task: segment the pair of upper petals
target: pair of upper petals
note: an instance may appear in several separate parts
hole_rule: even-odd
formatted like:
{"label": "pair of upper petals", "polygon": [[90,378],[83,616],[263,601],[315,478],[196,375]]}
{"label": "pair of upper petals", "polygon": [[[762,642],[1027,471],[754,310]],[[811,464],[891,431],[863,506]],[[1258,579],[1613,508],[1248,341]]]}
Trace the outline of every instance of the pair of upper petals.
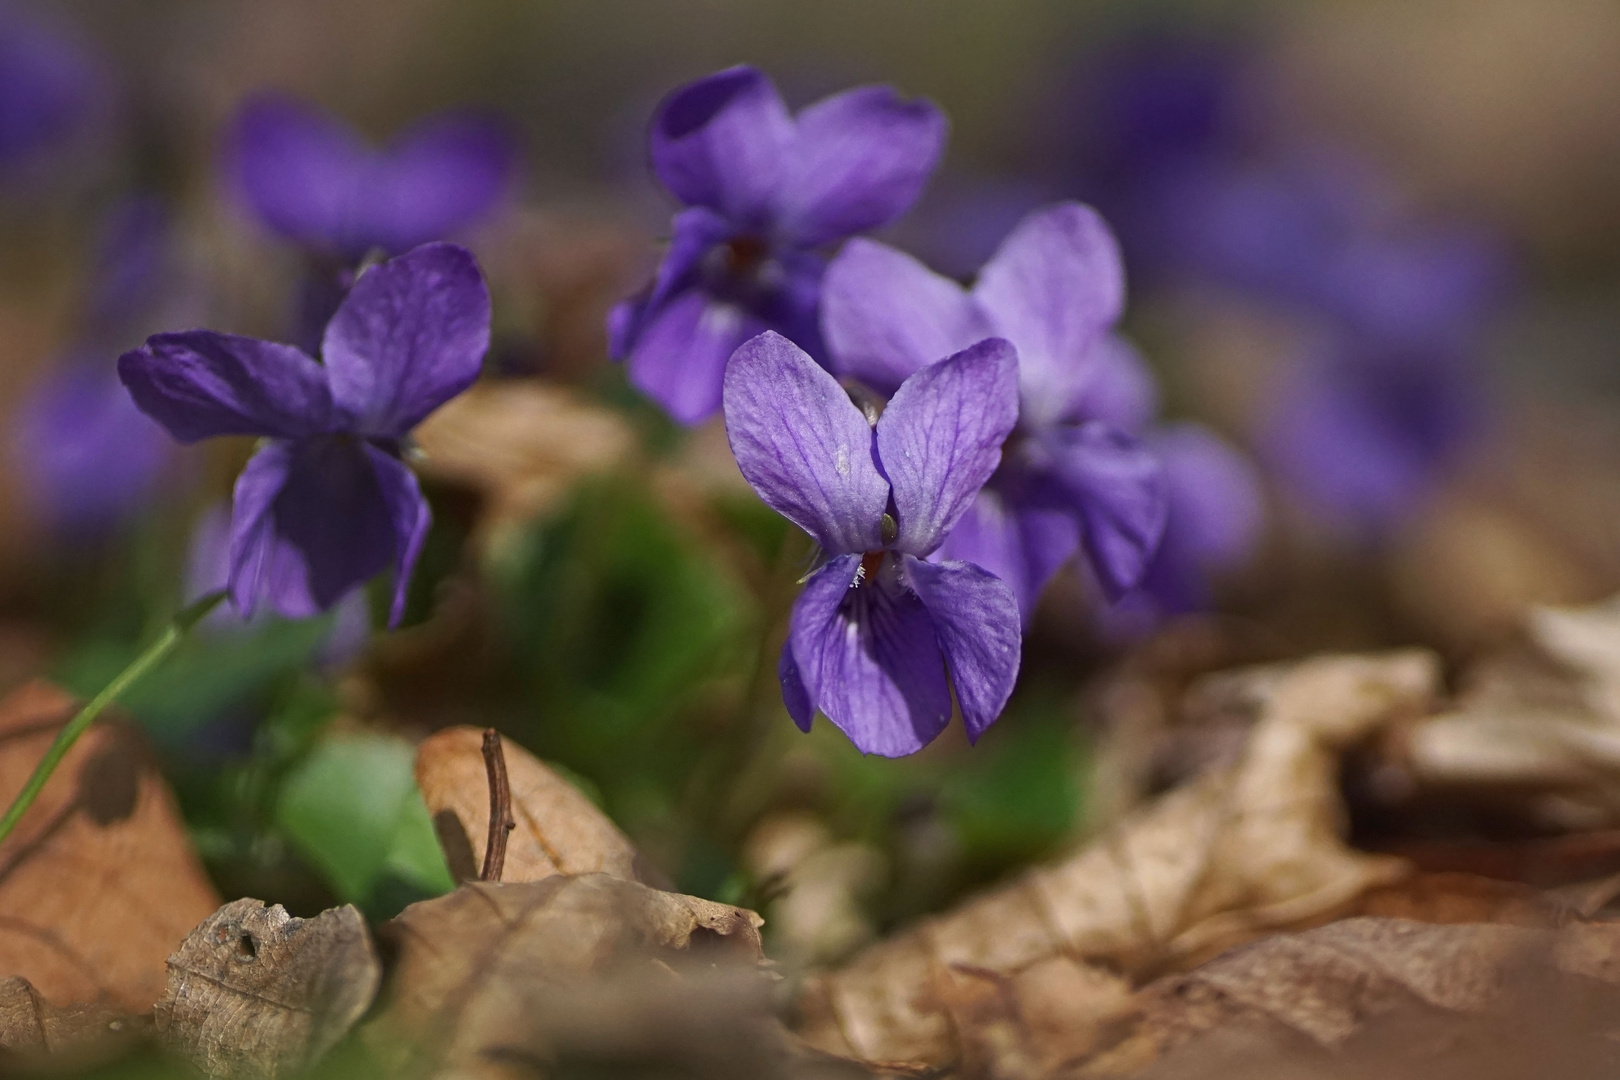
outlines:
{"label": "pair of upper petals", "polygon": [[[1000,462],[1001,446],[1017,421],[1017,353],[1004,339],[988,339],[914,374],[898,388],[874,428],[833,376],[787,339],[769,332],[747,341],[733,356],[725,373],[724,402],[728,437],[742,473],[766,502],[807,532],[830,554],[853,554],[889,548],[921,558],[936,550]],[[897,529],[891,543],[885,543],[882,520],[892,501]]]}
{"label": "pair of upper petals", "polygon": [[157,335],[119,359],[119,373],[139,406],[184,443],[221,435],[248,435],[292,440],[335,431],[379,439],[400,439],[433,410],[476,380],[489,340],[491,305],[488,291],[472,255],[458,246],[433,242],[365,272],[356,283],[325,330],[321,364],[293,346],[202,330]]}
{"label": "pair of upper petals", "polygon": [[888,86],[861,87],[823,99],[791,116],[771,80],[755,68],[739,65],[680,88],[663,101],[652,124],[650,151],[653,168],[666,187],[687,205],[708,208],[739,227],[758,229],[787,244],[813,248],[885,224],[911,205],[938,161],[948,132],[944,115],[928,101],[904,101]]}
{"label": "pair of upper petals", "polygon": [[454,233],[478,220],[496,204],[515,173],[517,145],[503,123],[490,116],[472,112],[431,117],[404,131],[386,149],[369,146],[345,125],[292,99],[268,95],[249,102],[240,113],[229,143],[227,169],[241,198],[268,229],[300,244],[356,259],[375,246],[395,254]]}
{"label": "pair of upper petals", "polygon": [[904,253],[872,241],[855,239],[834,259],[823,281],[822,327],[836,370],[886,393],[918,369],[989,335],[1005,337],[1017,347],[1026,425],[1075,418],[1077,409],[1130,428],[1152,412],[1153,382],[1132,354],[1109,336],[1124,304],[1124,273],[1118,244],[1097,212],[1079,203],[1065,203],[1030,214],[1016,227],[982,269],[971,292]]}

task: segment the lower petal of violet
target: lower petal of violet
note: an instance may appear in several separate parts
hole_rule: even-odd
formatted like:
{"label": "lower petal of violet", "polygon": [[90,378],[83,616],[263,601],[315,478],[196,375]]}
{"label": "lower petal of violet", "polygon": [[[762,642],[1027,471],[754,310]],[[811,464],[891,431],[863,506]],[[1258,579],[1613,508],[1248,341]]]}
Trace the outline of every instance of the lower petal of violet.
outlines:
{"label": "lower petal of violet", "polygon": [[1021,658],[1021,628],[1017,603],[1010,588],[992,574],[967,562],[930,563],[904,556],[905,576],[931,616],[937,641],[944,654],[970,742],[974,742],[999,716],[1015,686]]}
{"label": "lower petal of violet", "polygon": [[952,709],[943,658],[936,640],[934,622],[920,598],[903,584],[893,558],[886,558],[877,573],[853,587],[862,556],[846,555],[833,560],[811,577],[793,610],[790,643],[807,701],[813,704],[863,752],[894,758],[915,752],[933,740],[948,723]]}
{"label": "lower petal of violet", "polygon": [[306,440],[269,442],[249,462],[238,479],[233,503],[230,588],[233,604],[247,617],[261,600],[283,616],[299,618],[325,611],[396,559],[396,519],[367,449],[352,439],[334,436]]}
{"label": "lower petal of violet", "polygon": [[630,382],[660,404],[678,423],[695,425],[720,411],[725,364],[738,345],[766,329],[762,321],[734,305],[716,303],[699,290],[691,290],[672,299],[665,307],[644,313],[640,332],[628,360]]}
{"label": "lower petal of violet", "polygon": [[791,640],[784,642],[779,659],[778,671],[784,704],[795,724],[802,731],[808,733],[811,729],[815,708],[806,691],[797,663],[793,657]]}
{"label": "lower petal of violet", "polygon": [[394,559],[394,591],[390,611],[390,626],[397,626],[403,616],[410,577],[431,525],[431,512],[413,472],[398,459],[375,446],[366,444],[365,452],[373,468],[392,524]]}
{"label": "lower petal of violet", "polygon": [[1024,626],[1029,624],[1042,591],[1051,578],[1079,547],[1079,527],[1072,515],[1063,510],[1017,505],[990,486],[982,490],[937,553],[942,561],[962,561],[975,564],[1001,579],[1012,591],[1018,603]]}
{"label": "lower petal of violet", "polygon": [[1168,512],[1168,492],[1164,472],[1157,457],[1136,440],[1101,423],[1094,423],[1051,430],[1041,442],[1042,464],[1058,492],[1067,499],[1082,528],[1082,542],[1099,581],[1110,600],[1116,599],[1141,579],[1160,542]]}

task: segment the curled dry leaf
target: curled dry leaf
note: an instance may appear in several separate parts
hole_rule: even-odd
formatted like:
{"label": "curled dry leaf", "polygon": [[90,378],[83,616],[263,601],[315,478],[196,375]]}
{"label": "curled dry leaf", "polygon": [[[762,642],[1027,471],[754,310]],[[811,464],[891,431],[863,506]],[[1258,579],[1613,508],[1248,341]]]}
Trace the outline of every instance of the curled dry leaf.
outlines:
{"label": "curled dry leaf", "polygon": [[[1117,1019],[1111,1044],[1049,1073],[1050,1080],[1144,1075],[1141,1070],[1169,1055],[1174,1059],[1152,1075],[1201,1076],[1302,1075],[1276,1066],[1280,1062],[1316,1060],[1319,1068],[1353,1039],[1404,1015],[1431,1029],[1424,1042],[1432,1043],[1437,1032],[1452,1034],[1437,1018],[1492,1015],[1511,1019],[1529,1003],[1520,991],[1533,986],[1537,995],[1579,988],[1590,1006],[1595,991],[1607,1016],[1563,1016],[1567,1031],[1597,1018],[1600,1026],[1577,1033],[1609,1043],[1620,1030],[1615,1011],[1620,1002],[1620,925],[1575,923],[1559,931],[1489,924],[1438,926],[1397,919],[1354,918],[1297,934],[1274,936],[1234,950],[1192,972],[1160,980],[1138,993],[1127,1015]],[[1248,1062],[1248,1068],[1210,1068],[1212,1055],[1204,1042],[1214,1036]],[[1491,1075],[1601,1075],[1533,1069]],[[1327,1076],[1384,1076],[1388,1072],[1331,1070]],[[1613,1045],[1603,1053],[1613,1068]],[[1232,1032],[1242,1032],[1241,1044],[1232,1043]],[[1448,1048],[1455,1067],[1456,1041]]]}
{"label": "curled dry leaf", "polygon": [[[606,1011],[610,999],[664,1009],[662,1015],[678,1015],[682,997],[699,991],[691,973],[722,979],[729,968],[745,981],[741,995],[725,989],[720,996],[735,1008],[737,1038],[748,1038],[749,1017],[761,1018],[767,995],[761,982],[760,918],[752,912],[599,874],[551,877],[532,883],[470,883],[448,895],[412,905],[382,929],[397,958],[384,992],[382,1012],[363,1029],[363,1038],[393,1075],[504,1075],[499,1063],[549,1061],[579,1024],[600,1029],[614,1021],[608,1012],[596,1017],[579,1003],[593,1001]],[[739,1001],[753,1001],[754,1009],[740,1009]]]}
{"label": "curled dry leaf", "polygon": [[809,981],[801,998],[803,1038],[818,1048],[868,1061],[901,1061],[946,1066],[987,1048],[969,1045],[978,1013],[1014,1010],[1063,1035],[1065,1054],[1079,1051],[1101,1036],[1101,1023],[1130,996],[1128,979],[1195,962],[1267,931],[1325,917],[1374,887],[1400,879],[1409,869],[1402,860],[1353,852],[1340,837],[1343,811],[1336,781],[1340,753],[1399,716],[1423,711],[1438,688],[1438,662],[1424,651],[1371,656],[1326,656],[1262,672],[1253,684],[1265,688],[1255,723],[1237,763],[1171,792],[1058,863],[1033,870],[1009,884],[863,952],[847,967]]}
{"label": "curled dry leaf", "polygon": [[1616,795],[1615,778],[1620,775],[1620,599],[1584,608],[1538,608],[1527,617],[1527,645],[1484,659],[1470,671],[1454,707],[1413,727],[1400,742],[1394,763],[1409,786],[1446,790],[1472,789],[1492,793],[1500,803],[1516,802],[1541,826],[1590,829],[1620,825],[1620,795]]}
{"label": "curled dry leaf", "polygon": [[7,1065],[26,1067],[85,1067],[117,1056],[133,1042],[144,1036],[150,1026],[148,1018],[127,1016],[104,1004],[94,1003],[58,1007],[43,999],[25,978],[14,976],[0,981],[0,1074],[10,1074]]}
{"label": "curled dry leaf", "polygon": [[608,469],[628,458],[635,445],[630,428],[611,411],[586,403],[571,391],[532,380],[509,380],[479,384],[441,407],[416,429],[413,436],[424,455],[421,468],[426,475],[468,485],[481,493],[486,501],[479,532],[485,542],[498,538],[506,529],[521,525],[554,505],[575,481],[591,473]]}
{"label": "curled dry leaf", "polygon": [[[634,879],[635,849],[617,827],[585,795],[518,744],[502,738],[516,827],[508,839],[502,880],[509,882],[537,881],[552,875],[602,873],[627,880]],[[415,769],[417,782],[433,820],[453,876],[462,881],[477,880],[489,822],[489,790],[480,729],[462,726],[446,729],[425,740],[418,749]]]}
{"label": "curled dry leaf", "polygon": [[380,980],[380,964],[362,915],[351,905],[329,910],[312,919],[293,918],[279,905],[267,908],[260,900],[242,899],[223,906],[194,929],[168,961],[168,988],[154,1010],[155,1026],[164,1044],[212,1077],[275,1078],[293,1074],[314,1062],[343,1037],[370,1005]]}
{"label": "curled dry leaf", "polygon": [[[59,1007],[96,1001],[129,1013],[145,1013],[164,990],[164,959],[194,925],[220,903],[191,846],[168,787],[133,729],[103,722],[93,727],[68,753],[16,830],[0,846],[0,977],[24,976],[42,998]],[[10,804],[76,704],[58,689],[36,681],[0,701],[0,805]]]}

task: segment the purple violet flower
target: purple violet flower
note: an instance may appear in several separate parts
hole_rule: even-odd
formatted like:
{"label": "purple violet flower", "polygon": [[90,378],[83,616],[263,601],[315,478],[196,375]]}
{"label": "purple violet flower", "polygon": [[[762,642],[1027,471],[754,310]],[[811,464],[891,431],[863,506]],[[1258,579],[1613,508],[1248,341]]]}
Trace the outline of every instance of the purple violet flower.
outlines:
{"label": "purple violet flower", "polygon": [[269,230],[312,251],[354,263],[375,247],[394,255],[453,234],[477,222],[491,210],[510,183],[516,163],[516,146],[504,124],[475,111],[432,116],[401,132],[386,148],[374,148],[337,120],[291,98],[267,95],[251,100],[239,113],[229,143],[227,171],[245,204]]}
{"label": "purple violet flower", "polygon": [[90,57],[76,42],[20,15],[11,4],[0,4],[0,174],[24,173],[32,163],[71,142],[94,119],[107,93],[104,76]]}
{"label": "purple violet flower", "polygon": [[174,457],[173,446],[160,427],[136,408],[119,381],[112,359],[128,341],[145,335],[158,311],[179,308],[188,298],[176,261],[170,217],[162,201],[150,196],[130,196],[116,203],[105,215],[81,306],[81,338],[30,387],[17,410],[17,425],[10,449],[31,500],[58,533],[72,537],[103,532],[146,504]]}
{"label": "purple violet flower", "polygon": [[430,513],[413,474],[401,460],[405,440],[416,424],[475,380],[489,342],[491,298],[471,253],[452,244],[426,244],[362,274],[325,330],[321,364],[293,346],[202,330],[157,335],[119,360],[119,373],[137,404],[184,444],[219,435],[254,435],[266,440],[238,477],[233,501],[229,585],[234,606],[249,617],[261,598],[285,617],[303,617],[328,609],[354,588],[392,563],[395,589],[390,621],[401,618],[408,581],[430,524]]}
{"label": "purple violet flower", "polygon": [[1002,710],[1017,678],[1021,638],[1016,598],[1003,581],[966,561],[928,561],[996,468],[1017,414],[1017,354],[1005,340],[986,339],[903,380],[874,426],[829,373],[786,338],[768,331],[740,346],[726,367],[723,405],[728,436],[741,471],[764,501],[812,536],[830,559],[809,577],[795,605],[779,667],[784,700],[796,724],[807,732],[818,709],[863,752],[893,757],[913,753],[934,739],[950,720],[953,683],[969,739],[976,740]]}
{"label": "purple violet flower", "polygon": [[672,244],[655,278],[641,294],[616,306],[609,318],[610,353],[628,363],[630,381],[684,424],[696,424],[720,410],[726,361],[740,344],[768,328],[783,334],[818,359],[823,354],[817,322],[818,289],[826,263],[816,249],[892,221],[914,202],[942,152],[948,126],[942,114],[928,101],[903,101],[887,86],[862,87],[830,96],[791,116],[768,77],[752,67],[734,67],[686,85],[666,97],[655,115],[650,136],[651,164],[662,183],[687,206],[674,217]]}
{"label": "purple violet flower", "polygon": [[968,291],[897,250],[866,240],[852,241],[830,265],[824,285],[823,327],[837,374],[859,380],[882,395],[935,358],[993,333],[1013,342],[1018,354],[1019,418],[996,472],[943,544],[943,556],[981,565],[1012,587],[1026,623],[1046,582],[1081,547],[1110,600],[1140,582],[1163,532],[1168,500],[1163,471],[1154,455],[1132,434],[1152,417],[1156,391],[1151,376],[1129,345],[1111,331],[1123,307],[1124,281],[1118,248],[1102,219],[1086,205],[1067,203],[1032,213],[1018,225],[983,269]]}

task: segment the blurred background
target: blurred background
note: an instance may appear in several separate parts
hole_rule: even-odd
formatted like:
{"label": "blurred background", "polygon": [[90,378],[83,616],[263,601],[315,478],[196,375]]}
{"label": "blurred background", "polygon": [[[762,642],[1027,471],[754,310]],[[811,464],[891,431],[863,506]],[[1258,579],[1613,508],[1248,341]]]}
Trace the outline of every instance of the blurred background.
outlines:
{"label": "blurred background", "polygon": [[[417,432],[435,523],[401,631],[370,635],[377,597],[308,623],[217,618],[126,702],[160,750],[198,847],[225,896],[255,895],[304,915],[349,900],[377,919],[451,885],[410,775],[413,743],[449,723],[493,724],[562,768],[632,835],[656,876],[689,892],[764,909],[776,956],[817,963],[1076,839],[1221,751],[1220,733],[1136,753],[1164,688],[1230,664],[1339,649],[1427,643],[1457,664],[1510,636],[1531,604],[1598,601],[1620,586],[1620,12],[1612,0],[1372,0],[1196,3],[934,0],[610,0],[5,2],[0,18],[0,689],[45,675],[84,695],[100,687],[187,600],[218,583],[223,515],[247,440],[181,449],[129,405],[113,373],[117,356],[153,332],[197,326],[292,341],[317,260],[257,220],[230,176],[228,138],[242,103],[266,91],[292,94],[381,143],[424,115],[469,106],[496,114],[516,153],[497,200],[453,234],[477,254],[495,294],[495,340],[481,384]],[[769,71],[794,108],[857,83],[882,82],[937,101],[953,124],[945,159],[920,203],[883,238],[965,280],[1026,211],[1070,197],[1097,205],[1120,235],[1131,279],[1125,329],[1157,374],[1162,418],[1226,442],[1248,509],[1207,549],[1179,553],[1186,587],[1109,604],[1076,572],[1058,578],[1038,611],[1013,704],[975,749],[954,729],[914,759],[865,759],[824,722],[800,736],[780,707],[774,660],[809,545],[754,497],[732,465],[718,421],[687,432],[634,392],[606,355],[604,315],[656,266],[674,205],[645,168],[645,122],[676,84],[743,61]],[[1195,515],[1221,483],[1190,478],[1171,513]]]}

